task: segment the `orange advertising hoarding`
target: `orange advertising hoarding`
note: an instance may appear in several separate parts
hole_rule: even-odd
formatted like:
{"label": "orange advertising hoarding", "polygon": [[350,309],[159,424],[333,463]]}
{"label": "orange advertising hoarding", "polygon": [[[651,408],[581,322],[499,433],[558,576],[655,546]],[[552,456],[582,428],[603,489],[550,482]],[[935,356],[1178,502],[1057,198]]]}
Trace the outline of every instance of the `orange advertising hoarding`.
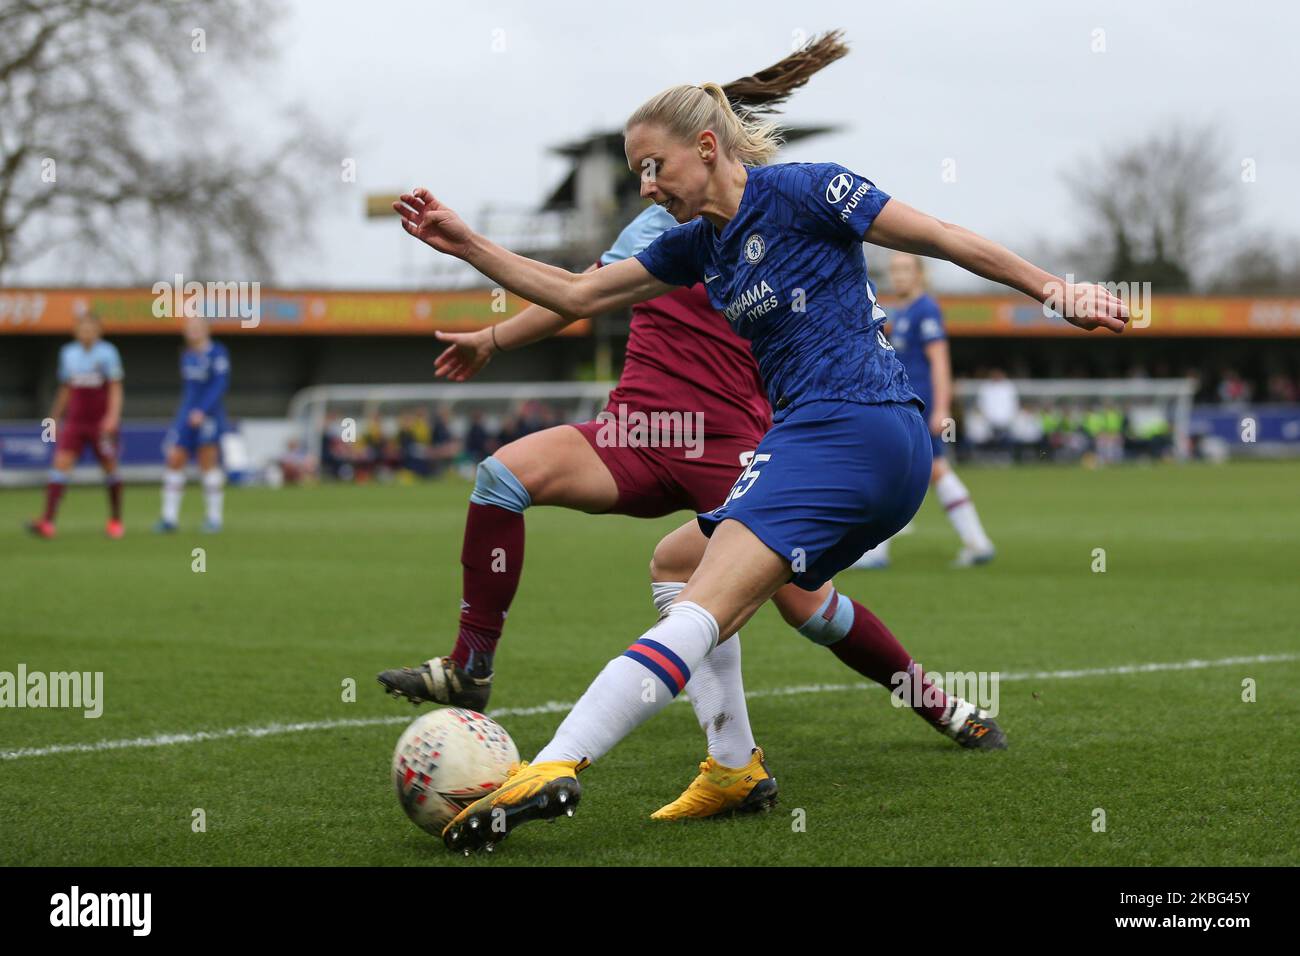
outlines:
{"label": "orange advertising hoarding", "polygon": [[[76,317],[87,310],[97,314],[107,334],[167,334],[179,331],[178,315],[188,310],[208,317],[215,331],[275,335],[298,334],[325,335],[431,335],[435,330],[462,331],[477,329],[512,316],[527,304],[517,297],[480,290],[445,292],[310,291],[255,288],[250,284],[216,283],[177,296],[171,287],[152,289],[0,289],[0,334],[70,334]],[[590,332],[588,321],[573,322],[562,334],[581,335]]]}
{"label": "orange advertising hoarding", "polygon": [[[76,316],[87,309],[101,317],[107,334],[164,334],[178,331],[178,320],[172,317],[188,303],[210,319],[216,332],[240,331],[251,334],[372,335],[425,335],[437,330],[458,331],[477,329],[517,313],[526,304],[516,297],[487,290],[421,292],[325,291],[238,288],[236,283],[211,284],[230,288],[204,289],[201,295],[177,295],[168,283],[161,289],[0,289],[0,334],[70,334]],[[1300,337],[1300,299],[1154,296],[1136,316],[1131,335]],[[939,296],[951,336],[1052,336],[1078,334],[1077,330],[1057,318],[1045,315],[1041,306],[1022,296]],[[590,334],[590,322],[583,320],[570,325],[563,335]]]}
{"label": "orange advertising hoarding", "polygon": [[[1180,296],[1153,296],[1140,307],[1133,305],[1132,326],[1126,334],[1160,336],[1230,336],[1287,337],[1300,336],[1300,299],[1274,298],[1235,298]],[[1042,306],[1025,297],[1007,296],[939,296],[948,333],[953,336],[1048,336],[1078,334],[1077,330],[1057,317],[1045,314]]]}

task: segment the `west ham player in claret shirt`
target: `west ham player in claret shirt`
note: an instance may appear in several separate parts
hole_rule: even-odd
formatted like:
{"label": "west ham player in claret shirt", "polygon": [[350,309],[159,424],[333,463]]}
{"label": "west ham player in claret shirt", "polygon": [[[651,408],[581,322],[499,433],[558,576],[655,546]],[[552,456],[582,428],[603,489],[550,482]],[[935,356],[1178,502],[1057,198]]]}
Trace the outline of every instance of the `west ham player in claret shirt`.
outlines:
{"label": "west ham player in claret shirt", "polygon": [[104,533],[117,540],[125,534],[122,519],[122,483],[117,471],[117,446],[123,400],[123,367],[117,348],[103,339],[100,322],[94,314],[87,312],[76,318],[75,341],[62,346],[59,356],[58,374],[59,386],[49,417],[55,421],[55,451],[47,485],[45,509],[41,517],[29,523],[27,528],[34,534],[45,539],[54,538],[56,514],[72,470],[88,448],[102,465],[110,510]]}
{"label": "west ham player in claret shirt", "polygon": [[[706,511],[720,505],[770,425],[771,411],[751,351],[709,301],[703,283],[633,305],[623,373],[598,420],[548,429],[507,444],[480,465],[466,520],[462,553],[463,587],[459,627],[453,652],[418,666],[384,671],[378,681],[396,697],[485,710],[492,684],[494,654],[520,579],[524,557],[524,510],[547,504],[595,513],[655,517],[681,510]],[[789,584],[772,597],[785,622],[862,674],[893,690],[895,675],[911,673],[930,690],[909,703],[929,723],[964,747],[999,748],[1006,742],[995,722],[958,697],[944,695],[874,614],[827,583],[812,592]],[[680,797],[651,815],[660,820],[763,809],[775,800],[778,788],[753,737],[743,695],[739,638],[735,637],[716,648],[691,674],[688,693],[709,747],[701,772]],[[497,351],[515,349],[554,334],[573,320],[534,305],[494,327],[473,333],[439,333],[450,344],[436,362],[437,375],[463,382],[477,373]],[[693,524],[658,547],[652,561],[652,601],[663,612],[682,588],[707,541]],[[634,218],[592,268],[605,267],[637,255],[678,223],[665,209],[652,204]],[[793,83],[841,55],[845,48],[832,36],[758,74],[767,78],[766,103],[785,98]],[[754,109],[755,93],[739,81],[727,85],[728,96],[744,97]],[[672,422],[671,428],[637,432],[628,422]],[[804,69],[791,75],[781,71],[793,61]]]}
{"label": "west ham player in claret shirt", "polygon": [[[679,694],[695,669],[781,587],[791,582],[812,591],[911,520],[927,489],[933,461],[922,405],[881,329],[885,319],[868,282],[861,241],[947,260],[1046,303],[1058,303],[1067,321],[1083,329],[1124,330],[1128,308],[1099,285],[1066,283],[982,236],[930,217],[894,199],[861,175],[835,163],[767,165],[779,142],[776,127],[735,113],[720,86],[708,84],[668,88],[635,111],[624,128],[628,168],[642,175],[642,193],[669,211],[679,223],[633,257],[579,276],[511,253],[470,229],[456,213],[423,188],[403,195],[396,206],[407,232],[439,251],[462,259],[513,293],[563,315],[593,315],[661,296],[678,286],[705,285],[711,302],[750,344],[772,406],[774,423],[721,506],[697,516],[699,530],[710,538],[695,570],[656,624],[602,670],[533,762],[515,769],[500,789],[465,808],[442,834],[449,850],[468,851],[498,842],[521,823],[571,814],[582,792],[576,776]],[[649,679],[660,692],[644,693]]]}
{"label": "west ham player in claret shirt", "polygon": [[220,459],[220,442],[227,428],[223,401],[229,386],[231,366],[226,346],[212,340],[206,320],[200,316],[184,319],[183,333],[185,344],[180,363],[183,390],[181,404],[167,439],[166,467],[163,476],[161,514],[154,531],[167,534],[177,529],[188,460],[192,458],[198,463],[205,502],[205,517],[201,530],[212,534],[221,530],[223,519],[223,493],[225,478]]}

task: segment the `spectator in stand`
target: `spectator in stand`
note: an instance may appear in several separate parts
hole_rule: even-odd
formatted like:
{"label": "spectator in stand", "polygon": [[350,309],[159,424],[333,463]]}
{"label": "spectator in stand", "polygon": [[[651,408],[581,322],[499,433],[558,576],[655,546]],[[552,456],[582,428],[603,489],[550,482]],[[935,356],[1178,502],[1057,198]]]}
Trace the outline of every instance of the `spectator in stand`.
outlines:
{"label": "spectator in stand", "polygon": [[438,408],[435,413],[431,427],[430,448],[430,457],[433,464],[433,475],[438,475],[457,457],[461,449],[461,443],[456,439],[451,427],[445,408]]}
{"label": "spectator in stand", "polygon": [[1013,446],[1013,452],[1016,462],[1032,459],[1046,456],[1044,423],[1042,412],[1033,406],[1023,406],[1011,426],[1010,436]]}
{"label": "spectator in stand", "polygon": [[1267,384],[1267,394],[1269,402],[1294,404],[1300,399],[1300,391],[1295,380],[1290,377],[1283,371],[1279,370],[1269,376]]}
{"label": "spectator in stand", "polygon": [[345,441],[343,436],[344,418],[340,416],[330,421],[325,430],[319,452],[320,456],[320,465],[322,473],[342,480],[351,480],[353,476],[353,461],[355,450],[353,444]]}
{"label": "spectator in stand", "polygon": [[1236,369],[1228,368],[1223,371],[1218,388],[1218,398],[1221,403],[1227,405],[1243,405],[1249,403],[1252,397],[1253,389],[1250,383],[1239,375]]}
{"label": "spectator in stand", "polygon": [[516,424],[518,436],[520,437],[540,431],[545,427],[538,409],[538,403],[530,400],[521,405]]}
{"label": "spectator in stand", "polygon": [[1125,413],[1125,447],[1130,457],[1137,458],[1145,456],[1155,459],[1166,457],[1173,450],[1173,429],[1165,409],[1159,403],[1146,405],[1131,404]]}
{"label": "spectator in stand", "polygon": [[400,470],[405,474],[427,479],[433,472],[431,428],[424,410],[416,408],[405,411],[399,421],[397,436]]}
{"label": "spectator in stand", "polygon": [[466,456],[472,464],[476,465],[488,457],[495,449],[492,443],[491,438],[484,422],[484,415],[482,411],[476,409],[471,415],[464,442],[464,451]]}
{"label": "spectator in stand", "polygon": [[516,414],[509,414],[503,418],[495,439],[496,447],[502,447],[522,437],[524,433],[521,428]]}
{"label": "spectator in stand", "polygon": [[1112,402],[1089,408],[1084,417],[1083,427],[1089,441],[1090,451],[1096,455],[1092,462],[1099,465],[1113,464],[1123,459],[1123,431],[1124,415]]}
{"label": "spectator in stand", "polygon": [[389,473],[401,467],[401,451],[395,435],[390,435],[377,410],[370,412],[359,446],[359,455],[357,461],[357,480],[362,483],[375,477],[387,477]]}
{"label": "spectator in stand", "polygon": [[280,480],[286,484],[298,484],[315,483],[318,471],[318,464],[315,458],[306,452],[302,440],[292,439],[287,443],[285,452],[278,462]]}
{"label": "spectator in stand", "polygon": [[976,399],[977,409],[992,431],[992,443],[999,446],[1008,445],[1011,428],[1019,412],[1020,406],[1018,392],[1001,368],[995,368],[990,371],[987,379],[978,387]]}

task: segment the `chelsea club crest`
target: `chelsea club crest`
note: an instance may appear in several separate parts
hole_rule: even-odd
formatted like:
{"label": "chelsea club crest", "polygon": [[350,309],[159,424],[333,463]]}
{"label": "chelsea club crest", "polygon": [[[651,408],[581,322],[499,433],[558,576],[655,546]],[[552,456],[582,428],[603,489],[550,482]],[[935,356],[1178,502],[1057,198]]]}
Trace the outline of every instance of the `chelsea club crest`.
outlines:
{"label": "chelsea club crest", "polygon": [[765,246],[763,238],[758,233],[749,235],[744,244],[744,254],[745,258],[751,265],[756,264],[763,258],[765,251]]}

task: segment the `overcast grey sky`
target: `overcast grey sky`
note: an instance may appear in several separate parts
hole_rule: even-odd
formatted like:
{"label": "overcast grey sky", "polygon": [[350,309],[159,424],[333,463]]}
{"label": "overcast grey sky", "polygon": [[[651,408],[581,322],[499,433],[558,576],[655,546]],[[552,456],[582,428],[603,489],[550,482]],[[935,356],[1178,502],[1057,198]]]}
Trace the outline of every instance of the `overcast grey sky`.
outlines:
{"label": "overcast grey sky", "polygon": [[[361,217],[364,193],[425,184],[473,224],[484,203],[532,205],[566,168],[546,147],[615,127],[645,98],[671,83],[731,80],[784,57],[796,36],[841,26],[853,49],[848,57],[814,78],[786,112],[792,122],[841,124],[844,131],[789,148],[783,159],[842,162],[908,203],[1026,251],[1071,237],[1071,206],[1060,173],[1078,162],[1175,122],[1211,121],[1223,129],[1223,175],[1238,184],[1246,224],[1300,233],[1300,4],[1104,0],[973,2],[878,2],[663,0],[641,4],[294,0],[290,17],[277,30],[283,56],[254,82],[273,100],[299,101],[344,138],[345,156],[356,158],[358,182],[323,185],[317,244],[283,258],[282,284],[380,287],[419,281],[433,252],[406,237],[394,221],[370,222]],[[1258,181],[1240,184],[1241,161],[1255,159]],[[955,161],[956,182],[942,181],[943,162]],[[1093,52],[1097,29],[1104,31],[1105,52]]]}

